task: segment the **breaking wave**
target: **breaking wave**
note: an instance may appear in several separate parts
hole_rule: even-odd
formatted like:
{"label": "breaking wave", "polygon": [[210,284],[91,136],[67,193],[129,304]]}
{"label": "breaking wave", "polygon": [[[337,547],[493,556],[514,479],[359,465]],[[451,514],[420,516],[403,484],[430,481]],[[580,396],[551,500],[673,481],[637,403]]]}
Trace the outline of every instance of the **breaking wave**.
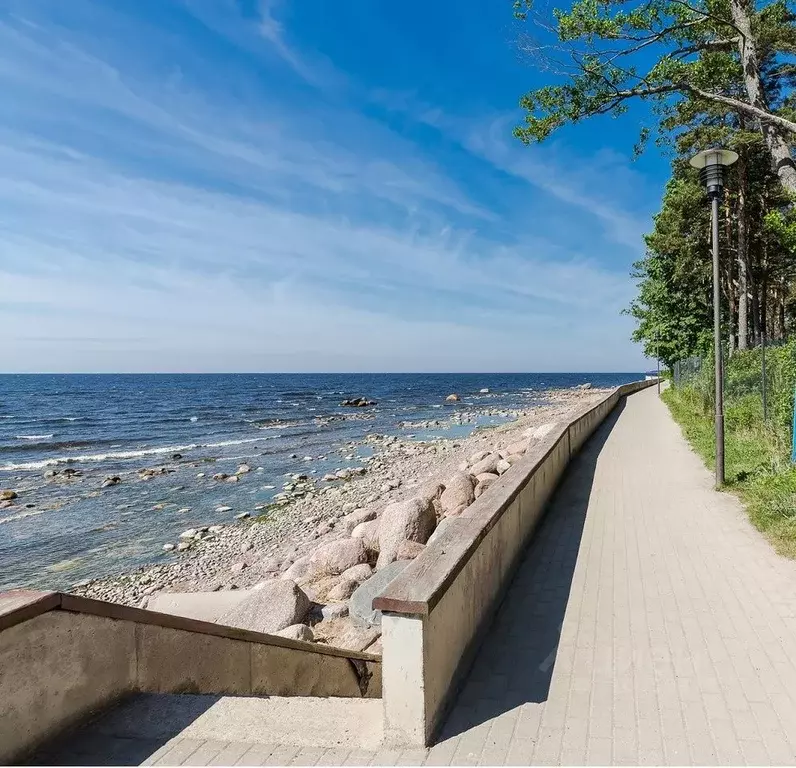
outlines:
{"label": "breaking wave", "polygon": [[98,462],[112,460],[132,459],[147,456],[152,456],[205,448],[216,448],[258,442],[268,439],[276,439],[276,435],[269,437],[262,437],[237,440],[231,440],[212,443],[198,443],[125,451],[65,456],[56,457],[39,461],[0,465],[0,471],[30,470],[41,469],[58,465],[88,462]]}

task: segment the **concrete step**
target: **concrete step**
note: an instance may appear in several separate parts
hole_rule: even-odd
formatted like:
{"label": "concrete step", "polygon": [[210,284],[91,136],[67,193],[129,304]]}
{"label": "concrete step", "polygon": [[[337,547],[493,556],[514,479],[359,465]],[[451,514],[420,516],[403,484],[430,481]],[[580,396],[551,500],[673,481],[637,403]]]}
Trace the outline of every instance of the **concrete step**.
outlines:
{"label": "concrete step", "polygon": [[382,740],[382,701],[378,699],[359,699],[292,697],[242,697],[178,694],[136,694],[107,710],[90,723],[45,747],[32,759],[31,764],[62,765],[76,764],[93,765],[136,765],[155,759],[160,755],[208,744],[222,744],[241,753],[262,746],[275,747],[362,750],[369,752],[379,750]]}

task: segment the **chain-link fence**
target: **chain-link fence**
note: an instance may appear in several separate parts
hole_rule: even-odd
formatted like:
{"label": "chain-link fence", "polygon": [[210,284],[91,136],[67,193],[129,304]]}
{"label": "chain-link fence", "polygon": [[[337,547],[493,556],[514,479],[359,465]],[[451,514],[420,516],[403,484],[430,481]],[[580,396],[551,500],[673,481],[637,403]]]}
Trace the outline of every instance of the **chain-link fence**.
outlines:
{"label": "chain-link fence", "polygon": [[[794,420],[794,386],[796,382],[796,337],[787,340],[770,343],[728,355],[726,349],[723,362],[724,397],[726,422],[729,428],[749,428],[762,427],[775,434],[778,444],[784,447],[787,442],[789,454],[792,447],[791,438]],[[712,411],[714,404],[714,364],[712,356],[686,358],[675,363],[672,368],[672,385],[687,390],[689,397],[700,403],[706,413]]]}
{"label": "chain-link fence", "polygon": [[704,363],[704,359],[700,357],[691,357],[678,361],[674,364],[672,373],[673,375],[673,385],[677,387],[691,382],[701,371]]}

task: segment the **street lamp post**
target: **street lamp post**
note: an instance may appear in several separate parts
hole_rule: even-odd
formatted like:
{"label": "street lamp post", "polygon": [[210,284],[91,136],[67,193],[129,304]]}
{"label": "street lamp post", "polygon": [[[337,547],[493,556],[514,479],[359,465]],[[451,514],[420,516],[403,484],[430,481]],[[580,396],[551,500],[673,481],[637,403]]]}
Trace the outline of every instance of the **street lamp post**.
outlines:
{"label": "street lamp post", "polygon": [[724,484],[724,425],[723,402],[723,374],[720,317],[720,284],[718,227],[719,201],[723,194],[724,176],[724,169],[738,159],[738,154],[729,150],[715,148],[702,151],[689,160],[693,167],[700,169],[700,179],[706,185],[708,196],[711,201],[713,273],[713,301],[715,366],[715,478],[717,487]]}

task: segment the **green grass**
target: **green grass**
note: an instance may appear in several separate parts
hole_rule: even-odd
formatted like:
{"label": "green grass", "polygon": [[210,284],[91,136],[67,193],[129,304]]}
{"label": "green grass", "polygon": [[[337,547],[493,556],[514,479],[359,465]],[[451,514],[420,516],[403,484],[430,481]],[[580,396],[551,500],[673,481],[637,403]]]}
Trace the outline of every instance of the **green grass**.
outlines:
{"label": "green grass", "polygon": [[[725,413],[725,490],[735,493],[746,506],[751,522],[770,540],[776,551],[785,556],[796,559],[796,470],[790,463],[790,445],[785,445],[782,433],[763,425],[759,400],[748,395],[728,404]],[[715,465],[714,423],[712,413],[706,411],[704,396],[693,388],[685,387],[677,389],[670,387],[662,395],[674,418],[680,425],[686,438],[708,467],[713,469]]]}

